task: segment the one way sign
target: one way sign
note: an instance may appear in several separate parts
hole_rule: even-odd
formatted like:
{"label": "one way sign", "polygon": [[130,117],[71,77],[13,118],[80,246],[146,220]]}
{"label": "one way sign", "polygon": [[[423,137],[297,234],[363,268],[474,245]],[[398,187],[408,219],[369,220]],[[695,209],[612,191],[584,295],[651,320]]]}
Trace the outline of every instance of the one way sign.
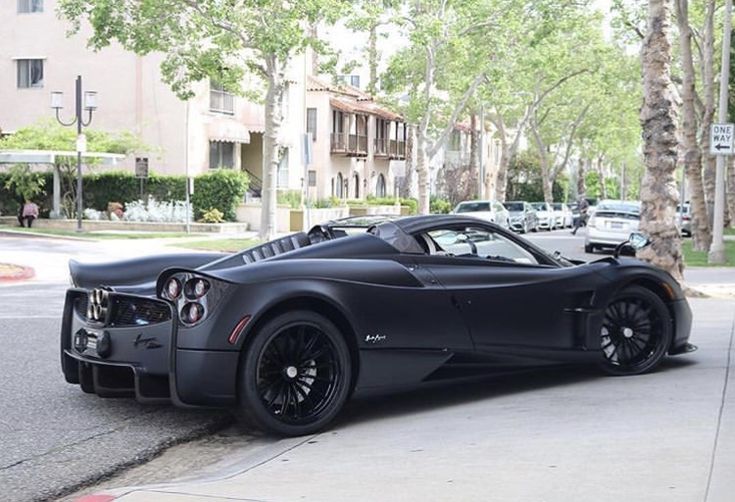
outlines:
{"label": "one way sign", "polygon": [[730,155],[734,153],[733,146],[733,136],[735,132],[735,125],[731,123],[726,124],[713,124],[711,128],[710,155]]}

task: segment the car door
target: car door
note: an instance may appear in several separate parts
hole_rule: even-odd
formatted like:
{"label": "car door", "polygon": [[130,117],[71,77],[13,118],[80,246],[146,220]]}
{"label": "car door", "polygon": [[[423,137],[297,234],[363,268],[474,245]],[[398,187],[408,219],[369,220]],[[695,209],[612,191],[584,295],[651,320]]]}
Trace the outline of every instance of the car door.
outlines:
{"label": "car door", "polygon": [[446,288],[465,319],[476,347],[488,349],[501,346],[536,347],[555,349],[571,348],[581,344],[580,335],[573,327],[573,317],[566,310],[575,305],[579,287],[573,280],[570,268],[550,266],[509,237],[483,227],[461,227],[427,232],[437,245],[437,253],[415,258],[419,264],[428,268],[436,279]]}

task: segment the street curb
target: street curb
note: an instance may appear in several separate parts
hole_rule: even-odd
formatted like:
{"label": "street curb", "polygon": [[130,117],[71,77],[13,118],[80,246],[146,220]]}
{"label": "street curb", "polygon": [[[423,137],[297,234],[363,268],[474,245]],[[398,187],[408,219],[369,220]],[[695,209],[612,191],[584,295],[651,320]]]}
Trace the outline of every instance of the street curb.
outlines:
{"label": "street curb", "polygon": [[0,273],[0,282],[6,282],[27,280],[33,278],[35,275],[35,270],[31,267],[24,266],[4,263],[0,263],[0,265],[9,265],[13,267],[18,267],[19,270],[17,272],[4,274],[5,273]]}
{"label": "street curb", "polygon": [[91,238],[68,236],[54,234],[36,233],[17,231],[10,229],[0,229],[0,236],[21,237],[40,238],[64,240],[82,242],[94,242],[96,239]]}

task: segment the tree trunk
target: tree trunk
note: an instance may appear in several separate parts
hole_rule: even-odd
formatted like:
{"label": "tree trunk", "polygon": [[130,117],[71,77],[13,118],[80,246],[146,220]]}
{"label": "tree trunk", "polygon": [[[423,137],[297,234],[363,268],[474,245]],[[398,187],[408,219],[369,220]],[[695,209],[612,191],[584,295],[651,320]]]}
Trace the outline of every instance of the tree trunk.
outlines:
{"label": "tree trunk", "polygon": [[377,91],[377,82],[378,78],[377,74],[378,62],[379,57],[377,47],[377,24],[372,24],[370,28],[368,42],[368,55],[369,77],[369,81],[366,90],[368,94],[375,95]]}
{"label": "tree trunk", "polygon": [[604,171],[603,156],[599,155],[597,159],[597,170],[599,178],[600,187],[601,193],[601,199],[607,199],[608,197],[606,179]]}
{"label": "tree trunk", "polygon": [[677,156],[676,119],[670,76],[671,46],[669,40],[671,0],[648,0],[648,27],[641,51],[644,99],[640,114],[642,128],[645,172],[640,195],[642,204],[640,230],[651,238],[651,244],[638,251],[637,256],[668,272],[678,281],[683,281],[683,266],[679,233],[675,221],[678,196],[674,178]]}
{"label": "tree trunk", "polygon": [[276,57],[272,56],[267,59],[268,74],[267,79],[267,89],[265,103],[265,131],[263,135],[263,170],[261,200],[261,218],[259,236],[262,240],[270,240],[274,238],[277,232],[276,223],[276,209],[277,205],[276,184],[279,160],[279,148],[278,139],[282,121],[280,105],[283,93],[282,80],[279,73],[279,66]]}
{"label": "tree trunk", "polygon": [[716,179],[716,157],[709,154],[710,144],[710,129],[714,120],[715,108],[715,80],[714,57],[714,28],[715,0],[707,0],[704,31],[702,84],[704,99],[704,110],[700,127],[700,144],[704,167],[699,173],[699,177],[704,179],[704,185],[702,197],[705,201],[704,208],[707,212],[700,215],[699,221],[707,221],[707,231],[710,235],[706,240],[711,241],[711,229],[714,207],[714,194]]}
{"label": "tree trunk", "polygon": [[404,188],[403,197],[408,198],[416,198],[417,196],[416,189],[414,188],[416,183],[416,173],[415,136],[415,130],[414,126],[410,125],[407,127],[406,150],[405,154],[406,166],[406,176],[404,182]]}
{"label": "tree trunk", "polygon": [[430,214],[430,199],[429,195],[430,189],[429,168],[428,164],[429,160],[426,153],[427,143],[425,132],[418,131],[415,151],[416,165],[416,172],[418,179],[418,213],[423,215]]}
{"label": "tree trunk", "polygon": [[[683,151],[685,170],[690,191],[689,197],[691,204],[693,245],[695,250],[704,251],[709,249],[712,237],[709,226],[702,177],[702,156],[697,140],[697,124],[694,100],[695,96],[695,82],[696,76],[693,62],[692,49],[692,32],[689,24],[688,13],[688,0],[676,0],[683,79],[681,88],[682,108],[682,117],[680,133]],[[704,136],[709,137],[709,130]]]}
{"label": "tree trunk", "polygon": [[585,169],[584,160],[580,157],[578,160],[577,173],[577,198],[584,197],[586,196]]}
{"label": "tree trunk", "polygon": [[[477,130],[477,115],[473,112],[471,116],[470,154],[469,165],[469,174],[471,182],[470,183],[471,191],[476,192],[473,197],[481,198],[481,189],[478,185],[479,167],[479,133]],[[478,190],[474,190],[476,186]]]}

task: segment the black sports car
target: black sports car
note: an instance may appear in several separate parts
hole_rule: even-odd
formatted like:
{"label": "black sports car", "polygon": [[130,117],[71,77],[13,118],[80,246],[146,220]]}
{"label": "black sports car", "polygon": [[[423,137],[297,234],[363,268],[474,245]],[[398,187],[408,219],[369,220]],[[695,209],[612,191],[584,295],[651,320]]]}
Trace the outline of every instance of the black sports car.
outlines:
{"label": "black sports car", "polygon": [[74,287],[67,292],[61,336],[61,363],[66,380],[101,396],[133,395],[141,402],[171,401],[179,406],[233,407],[250,425],[281,435],[305,435],[328,425],[351,395],[408,387],[424,382],[564,363],[594,363],[614,375],[633,375],[651,370],[666,356],[695,350],[688,342],[692,313],[677,282],[664,272],[631,258],[608,257],[589,263],[573,262],[547,252],[506,230],[478,219],[453,215],[411,217],[362,226],[349,221],[326,224],[231,255],[195,254],[160,256],[100,265],[70,264]]}

